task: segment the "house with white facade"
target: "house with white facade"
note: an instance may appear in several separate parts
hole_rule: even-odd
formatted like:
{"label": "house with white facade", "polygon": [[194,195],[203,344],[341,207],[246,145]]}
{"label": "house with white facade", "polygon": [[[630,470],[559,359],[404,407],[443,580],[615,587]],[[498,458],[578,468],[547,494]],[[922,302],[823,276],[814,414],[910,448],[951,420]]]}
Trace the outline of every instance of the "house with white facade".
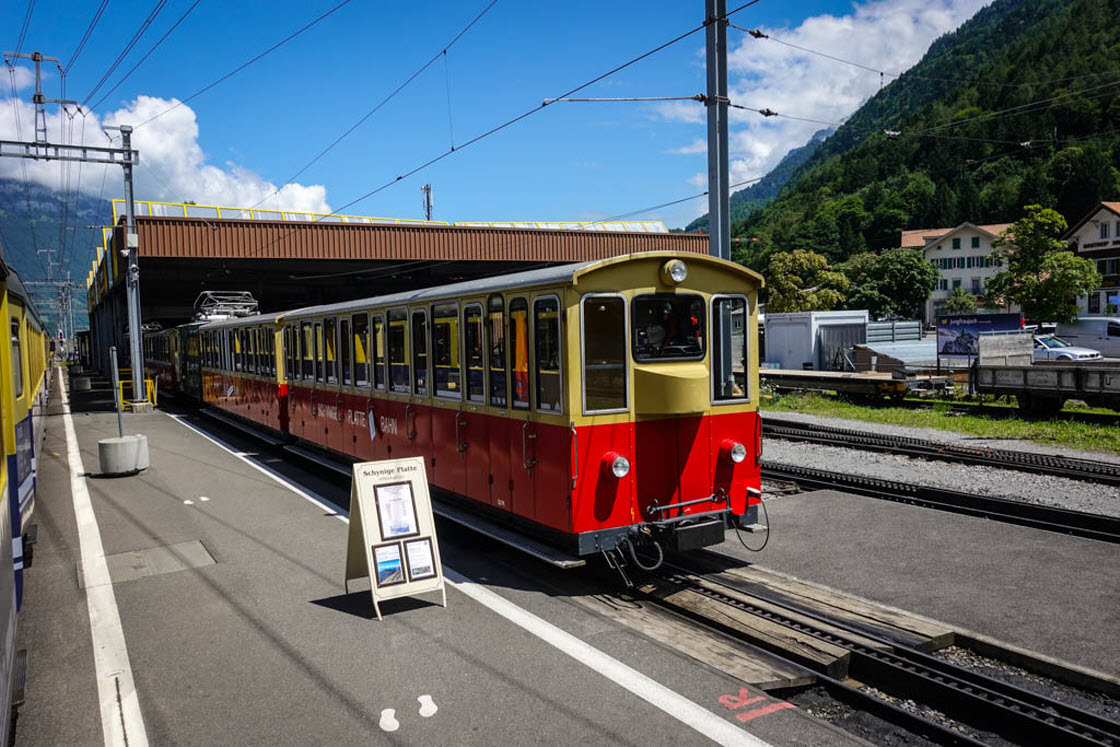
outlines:
{"label": "house with white facade", "polygon": [[[937,315],[944,313],[944,304],[955,288],[960,287],[977,298],[985,293],[987,281],[1000,269],[1002,262],[992,257],[994,240],[1011,224],[998,224],[978,225],[966,222],[954,228],[919,229],[902,231],[901,247],[920,249],[924,258],[936,267],[939,273],[938,281],[923,310],[923,318],[927,323],[934,321]],[[1020,309],[1012,304],[1005,311],[1015,312]]]}
{"label": "house with white facade", "polygon": [[1078,256],[1095,262],[1097,270],[1102,276],[1102,285],[1086,296],[1079,297],[1078,302],[1082,312],[1089,314],[1120,314],[1120,202],[1102,202],[1070,229],[1065,236],[1068,247]]}

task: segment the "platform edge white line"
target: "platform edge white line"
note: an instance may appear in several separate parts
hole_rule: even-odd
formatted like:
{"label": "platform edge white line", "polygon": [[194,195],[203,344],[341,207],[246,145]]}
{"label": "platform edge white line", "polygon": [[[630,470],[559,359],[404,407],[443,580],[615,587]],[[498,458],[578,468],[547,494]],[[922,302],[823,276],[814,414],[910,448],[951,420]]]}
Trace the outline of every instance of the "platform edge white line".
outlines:
{"label": "platform edge white line", "polygon": [[102,540],[90,497],[79,445],[70,409],[68,389],[60,368],[55,368],[59,376],[71,487],[78,533],[81,558],[81,571],[85,577],[87,602],[104,743],[108,745],[127,745],[131,747],[147,747],[148,740],[133,676],[118,608],[105,557]]}
{"label": "platform edge white line", "polygon": [[[443,568],[445,581],[482,605],[642,699],[718,744],[751,747],[770,747],[768,743],[676,692],[470,579],[444,564]],[[168,414],[172,419],[206,439],[316,506],[334,511],[334,516],[349,524],[348,511],[320,496],[309,493],[267,467],[255,462],[231,446],[184,421],[181,417]]]}

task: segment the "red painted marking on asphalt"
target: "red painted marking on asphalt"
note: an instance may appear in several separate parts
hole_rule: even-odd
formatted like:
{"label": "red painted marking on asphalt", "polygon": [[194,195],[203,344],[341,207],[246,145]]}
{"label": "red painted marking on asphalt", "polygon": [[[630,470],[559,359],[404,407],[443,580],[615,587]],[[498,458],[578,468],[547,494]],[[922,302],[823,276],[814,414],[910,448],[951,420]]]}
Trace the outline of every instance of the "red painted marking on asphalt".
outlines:
{"label": "red painted marking on asphalt", "polygon": [[736,715],[736,718],[742,722],[746,722],[765,715],[778,711],[791,708],[797,708],[794,704],[787,702],[776,702],[745,712]]}
{"label": "red painted marking on asphalt", "polygon": [[766,700],[766,696],[751,696],[747,688],[741,687],[738,695],[726,694],[719,697],[719,703],[725,707],[733,710],[755,702]]}

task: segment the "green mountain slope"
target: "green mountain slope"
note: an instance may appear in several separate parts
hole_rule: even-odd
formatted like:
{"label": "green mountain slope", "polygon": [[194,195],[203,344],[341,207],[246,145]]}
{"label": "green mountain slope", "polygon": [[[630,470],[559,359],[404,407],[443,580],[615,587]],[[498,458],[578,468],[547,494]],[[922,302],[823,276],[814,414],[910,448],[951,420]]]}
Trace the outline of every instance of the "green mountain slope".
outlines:
{"label": "green mountain slope", "polygon": [[[60,233],[62,195],[54,190],[30,183],[25,191],[22,180],[0,179],[0,236],[5,260],[25,279],[38,280],[47,277],[47,253],[36,254],[36,250],[52,249],[51,260],[57,264],[51,267],[51,278],[64,278],[69,270],[75,288],[74,305],[75,328],[84,329],[88,324],[86,305],[85,281],[96,253],[94,248],[101,243],[101,228],[92,226],[109,225],[111,213],[108,199],[98,199],[77,193],[71,195],[66,222],[69,229]],[[53,299],[55,293],[33,288],[37,298],[43,298],[44,302],[38,304],[40,312],[50,319],[52,327],[56,325],[57,310],[47,299]],[[31,205],[29,220],[28,201]],[[57,251],[64,246],[66,251]]]}
{"label": "green mountain slope", "polygon": [[[816,132],[805,145],[790,150],[768,174],[755,184],[731,194],[729,200],[730,219],[732,223],[743,221],[754,211],[770,203],[774,199],[796,170],[812,156],[829,135],[836,131],[832,128],[826,128]],[[706,213],[688,224],[684,230],[688,232],[707,231],[708,217]]]}
{"label": "green mountain slope", "polygon": [[966,220],[981,223],[1011,222],[1020,216],[1022,205],[1037,202],[1056,209],[1074,222],[1100,200],[1120,197],[1120,44],[1120,0],[997,0],[953,33],[938,40],[917,65],[862,106],[846,124],[820,146],[773,203],[733,225],[733,236],[758,237],[738,252],[736,259],[762,270],[773,252],[801,248],[820,252],[836,262],[857,252],[897,246],[902,229],[956,225]]}

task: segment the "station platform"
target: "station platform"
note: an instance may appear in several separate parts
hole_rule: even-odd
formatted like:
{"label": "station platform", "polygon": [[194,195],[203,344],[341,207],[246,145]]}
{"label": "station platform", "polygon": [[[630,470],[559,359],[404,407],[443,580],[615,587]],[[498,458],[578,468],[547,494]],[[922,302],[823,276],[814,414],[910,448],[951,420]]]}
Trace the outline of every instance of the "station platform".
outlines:
{"label": "station platform", "polygon": [[[446,609],[426,598],[382,602],[383,621],[376,620],[368,591],[343,592],[349,486],[168,402],[152,413],[124,415],[125,433],[144,433],[149,441],[151,468],[129,478],[98,477],[97,441],[118,434],[109,388],[95,381],[92,391],[70,394],[60,385],[50,406],[36,515],[38,539],[26,578],[18,646],[29,650],[27,696],[17,724],[16,744],[160,743],[239,744],[383,743],[432,744],[616,743],[621,744],[863,744],[860,740],[752,687],[744,699],[743,682],[594,611],[578,601],[607,591],[590,578],[538,564],[446,522],[437,525],[448,588]],[[106,576],[91,571],[104,560]]]}

